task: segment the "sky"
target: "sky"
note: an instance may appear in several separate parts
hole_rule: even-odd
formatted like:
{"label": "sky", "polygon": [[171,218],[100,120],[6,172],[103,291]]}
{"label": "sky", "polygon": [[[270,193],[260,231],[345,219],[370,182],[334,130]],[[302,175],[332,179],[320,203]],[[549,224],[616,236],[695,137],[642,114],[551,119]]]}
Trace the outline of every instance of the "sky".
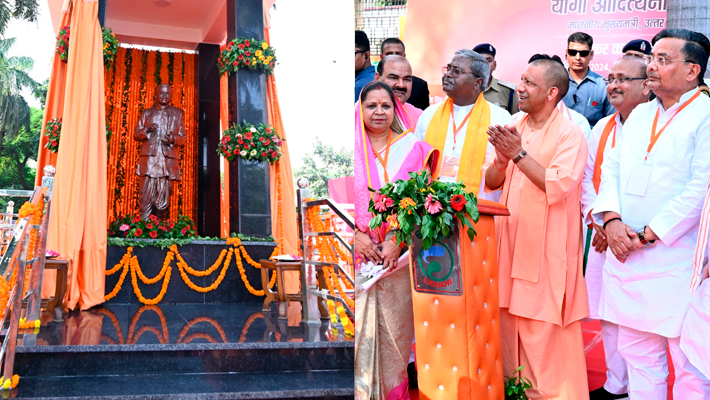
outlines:
{"label": "sky", "polygon": [[[354,144],[352,138],[352,86],[353,78],[352,33],[354,29],[354,9],[352,1],[338,0],[277,0],[275,8],[271,9],[271,44],[276,49],[278,61],[275,72],[279,100],[291,157],[292,168],[297,169],[302,163],[302,156],[311,152],[317,137],[336,148],[344,147],[351,150]],[[17,42],[10,52],[9,56],[30,56],[36,61],[30,74],[36,81],[42,82],[50,75],[52,58],[56,41],[46,0],[40,0],[39,20],[35,23],[15,20],[9,24],[5,37],[17,37]],[[39,101],[28,93],[25,98],[32,107],[40,107]]]}

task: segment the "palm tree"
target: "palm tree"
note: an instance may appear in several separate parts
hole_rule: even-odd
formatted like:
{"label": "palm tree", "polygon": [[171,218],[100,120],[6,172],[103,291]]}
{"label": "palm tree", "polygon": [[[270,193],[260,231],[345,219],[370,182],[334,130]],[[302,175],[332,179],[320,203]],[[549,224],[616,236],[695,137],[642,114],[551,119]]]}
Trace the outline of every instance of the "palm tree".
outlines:
{"label": "palm tree", "polygon": [[29,75],[33,65],[33,60],[29,57],[8,56],[8,52],[15,42],[15,38],[0,39],[0,155],[2,155],[2,149],[5,136],[12,137],[23,127],[28,131],[30,130],[30,108],[20,93],[26,88],[35,93],[39,86]]}
{"label": "palm tree", "polygon": [[38,16],[39,0],[0,0],[0,35],[4,35],[7,26],[12,18],[23,19],[32,22],[36,22]]}

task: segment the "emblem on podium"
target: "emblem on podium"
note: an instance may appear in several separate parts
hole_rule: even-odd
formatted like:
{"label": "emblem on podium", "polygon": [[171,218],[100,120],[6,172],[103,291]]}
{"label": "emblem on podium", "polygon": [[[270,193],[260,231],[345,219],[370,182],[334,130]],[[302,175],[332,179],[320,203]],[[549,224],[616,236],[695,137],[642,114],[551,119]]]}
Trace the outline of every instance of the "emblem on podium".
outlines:
{"label": "emblem on podium", "polygon": [[423,248],[419,233],[415,233],[413,240],[413,261],[411,265],[414,282],[414,289],[418,292],[454,296],[462,296],[460,263],[459,230],[457,225],[450,237],[443,241],[436,241],[427,251]]}

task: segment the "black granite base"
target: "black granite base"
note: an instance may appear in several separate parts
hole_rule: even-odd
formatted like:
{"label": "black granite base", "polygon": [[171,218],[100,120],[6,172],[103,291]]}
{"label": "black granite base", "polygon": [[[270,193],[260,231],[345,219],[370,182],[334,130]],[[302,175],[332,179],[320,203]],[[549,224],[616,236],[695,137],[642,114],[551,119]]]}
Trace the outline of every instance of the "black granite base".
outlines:
{"label": "black granite base", "polygon": [[123,376],[22,378],[21,385],[17,389],[17,398],[34,399],[93,399],[97,400],[120,399],[290,399],[353,399],[353,370],[348,371],[328,371],[246,374],[223,373],[219,374],[198,374]]}
{"label": "black granite base", "polygon": [[300,323],[299,304],[291,303],[291,321],[278,320],[275,303],[270,312],[262,312],[260,304],[181,304],[138,307],[130,304],[112,304],[69,313],[62,323],[50,323],[42,328],[34,346],[18,346],[15,361],[15,372],[22,377],[19,385],[13,392],[16,398],[49,399],[293,399],[325,399],[340,400],[354,398],[354,343],[340,332],[336,335],[326,321],[321,326],[307,327]]}
{"label": "black granite base", "polygon": [[[175,259],[172,263],[172,273],[168,288],[160,304],[183,303],[261,303],[264,299],[248,292],[240,276],[235,257],[233,257],[223,280],[217,289],[206,293],[200,293],[190,288],[181,278]],[[225,241],[196,241],[191,244],[178,247],[178,251],[188,265],[195,270],[203,271],[209,268],[218,258],[223,249],[227,248]],[[142,271],[149,278],[156,276],[161,269],[168,250],[155,247],[136,247],[132,251],[138,260]],[[107,302],[107,304],[140,304],[132,286],[130,272],[126,277],[120,290],[116,296]],[[247,254],[255,261],[269,258],[275,246],[274,242],[243,242]],[[262,289],[260,270],[255,268],[242,259],[246,276],[252,287],[258,290]],[[109,246],[107,250],[107,268],[111,268],[118,263],[126,252],[127,247]],[[138,285],[143,296],[150,299],[158,295],[161,289],[162,280],[152,285],[145,285],[138,279]],[[220,274],[221,267],[207,277],[197,277],[189,275],[191,281],[196,285],[206,287],[212,284]],[[111,293],[120,278],[120,271],[106,277],[106,294]]]}

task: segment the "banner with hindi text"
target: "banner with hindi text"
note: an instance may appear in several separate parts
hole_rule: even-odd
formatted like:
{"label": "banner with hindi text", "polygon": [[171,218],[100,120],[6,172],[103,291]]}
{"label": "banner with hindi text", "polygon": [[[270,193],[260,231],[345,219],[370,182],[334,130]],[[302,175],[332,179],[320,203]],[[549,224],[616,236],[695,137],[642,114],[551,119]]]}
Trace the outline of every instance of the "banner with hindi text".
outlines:
{"label": "banner with hindi text", "polygon": [[414,75],[428,81],[432,103],[441,101],[445,95],[441,90],[442,66],[448,64],[456,50],[464,48],[471,49],[479,43],[491,43],[496,49],[497,68],[493,75],[499,79],[517,84],[529,58],[537,53],[561,56],[564,62],[568,35],[578,31],[589,33],[594,39],[594,57],[590,64],[590,68],[605,77],[614,61],[622,56],[621,51],[626,42],[640,38],[650,41],[655,34],[665,28],[667,0],[493,0],[486,2],[462,0],[452,0],[444,3],[425,0],[408,0],[406,27],[403,38]]}

